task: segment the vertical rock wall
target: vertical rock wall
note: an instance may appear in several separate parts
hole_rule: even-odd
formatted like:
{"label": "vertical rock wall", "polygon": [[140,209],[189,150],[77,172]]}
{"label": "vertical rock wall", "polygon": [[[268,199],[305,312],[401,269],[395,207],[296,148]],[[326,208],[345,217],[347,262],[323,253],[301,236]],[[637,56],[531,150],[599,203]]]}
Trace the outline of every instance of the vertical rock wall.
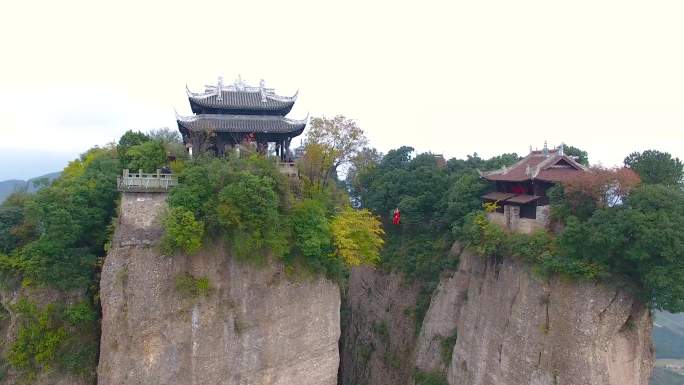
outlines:
{"label": "vertical rock wall", "polygon": [[[158,240],[161,230],[157,219],[165,204],[165,194],[123,194],[119,224],[112,249],[105,262],[102,273],[101,290],[103,316],[100,361],[98,372],[98,385],[141,384],[180,384],[330,385],[337,384],[340,295],[336,285],[324,279],[295,282],[285,276],[282,267],[276,264],[257,266],[237,262],[219,247],[193,256],[162,256],[154,245]],[[209,279],[211,289],[208,295],[191,298],[181,295],[175,287],[175,278],[184,273]]]}
{"label": "vertical rock wall", "polygon": [[400,274],[390,274],[365,267],[357,267],[352,270],[348,292],[345,299],[344,316],[344,328],[341,347],[341,356],[340,385],[403,385],[411,383],[413,371],[413,348],[416,336],[416,328],[414,312],[419,287],[406,283]]}
{"label": "vertical rock wall", "polygon": [[[497,261],[464,252],[460,258],[459,270],[450,278],[442,281],[432,300],[431,306],[424,320],[416,351],[416,366],[424,370],[445,370],[450,385],[492,385],[515,384],[544,385],[648,385],[654,357],[650,337],[652,321],[649,310],[623,290],[605,285],[587,282],[572,282],[555,277],[547,281],[534,277],[525,265],[510,258]],[[458,336],[449,362],[439,362],[436,342],[452,331],[456,331]]]}
{"label": "vertical rock wall", "polygon": [[[414,384],[413,370],[436,374],[452,385],[648,385],[654,358],[650,337],[652,321],[649,310],[623,290],[603,284],[569,281],[557,277],[547,280],[537,278],[526,265],[512,258],[495,260],[474,255],[466,250],[460,253],[458,270],[440,281],[417,337],[412,329],[405,326],[404,306],[414,306],[417,291],[401,281],[399,276],[378,271],[353,271],[349,291],[350,317],[345,317],[341,377],[343,385],[378,384]],[[367,346],[381,346],[372,331],[379,320],[387,320],[390,345],[402,345],[399,365],[384,365],[384,351],[376,348],[365,363],[357,357],[367,357]]]}

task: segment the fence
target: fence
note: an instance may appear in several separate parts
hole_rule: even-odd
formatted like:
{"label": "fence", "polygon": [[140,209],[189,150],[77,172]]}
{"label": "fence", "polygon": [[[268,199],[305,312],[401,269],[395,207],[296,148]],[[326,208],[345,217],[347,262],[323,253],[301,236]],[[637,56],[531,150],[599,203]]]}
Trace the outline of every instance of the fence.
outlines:
{"label": "fence", "polygon": [[178,185],[178,179],[174,175],[162,173],[160,169],[155,173],[143,173],[141,169],[136,173],[130,173],[128,169],[125,169],[122,176],[117,178],[117,187],[119,191],[126,192],[167,192],[173,187]]}

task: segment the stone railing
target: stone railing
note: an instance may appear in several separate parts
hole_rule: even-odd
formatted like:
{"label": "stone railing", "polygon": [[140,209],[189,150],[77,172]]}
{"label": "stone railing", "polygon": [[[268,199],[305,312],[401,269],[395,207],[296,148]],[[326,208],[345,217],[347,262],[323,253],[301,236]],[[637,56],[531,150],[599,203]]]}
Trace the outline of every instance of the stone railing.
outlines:
{"label": "stone railing", "polygon": [[178,185],[178,178],[171,174],[162,173],[160,169],[155,173],[144,173],[140,169],[138,173],[130,173],[128,169],[125,169],[122,176],[117,178],[117,187],[119,191],[126,192],[166,192]]}
{"label": "stone railing", "polygon": [[278,162],[278,168],[281,173],[288,176],[289,177],[297,177],[298,175],[298,171],[296,166],[295,163],[280,162],[279,164]]}

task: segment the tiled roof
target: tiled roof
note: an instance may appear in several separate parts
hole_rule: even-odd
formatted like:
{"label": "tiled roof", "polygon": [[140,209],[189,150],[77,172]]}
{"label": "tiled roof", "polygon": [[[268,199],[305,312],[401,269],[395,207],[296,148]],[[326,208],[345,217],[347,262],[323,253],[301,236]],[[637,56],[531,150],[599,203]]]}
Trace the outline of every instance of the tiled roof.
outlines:
{"label": "tiled roof", "polygon": [[306,125],[308,118],[301,120],[294,120],[278,116],[238,115],[201,114],[187,117],[177,116],[177,121],[179,125],[191,131],[203,131],[210,130],[216,132],[251,133],[280,133],[298,135],[302,133]]}
{"label": "tiled roof", "polygon": [[512,193],[496,192],[491,192],[482,196],[482,198],[486,200],[499,201],[504,201],[516,195]]}
{"label": "tiled roof", "polygon": [[506,202],[522,204],[525,204],[536,200],[540,198],[540,197],[535,195],[531,195],[519,194],[521,195],[516,195],[506,200]]}
{"label": "tiled roof", "polygon": [[292,108],[295,102],[295,97],[286,99],[278,98],[267,94],[262,98],[261,92],[257,91],[237,91],[223,90],[221,100],[218,99],[218,94],[214,92],[197,96],[193,96],[189,95],[190,102],[202,107],[213,108],[238,109],[268,111],[282,111],[285,116]]}
{"label": "tiled roof", "polygon": [[204,93],[195,93],[186,88],[191,105],[195,104],[201,107],[218,109],[241,110],[270,111],[277,111],[284,115],[290,112],[297,98],[297,94],[290,97],[277,95],[272,88],[266,88],[262,79],[260,87],[254,87],[246,85],[241,79],[232,84],[224,85],[221,77],[216,86],[206,86]]}
{"label": "tiled roof", "polygon": [[561,146],[560,148],[543,151],[533,151],[528,155],[510,167],[505,167],[498,170],[486,172],[481,172],[481,176],[486,179],[492,181],[501,181],[520,182],[528,180],[540,180],[552,182],[560,182],[568,180],[582,172],[588,171],[586,167],[580,164],[570,157],[564,154]]}

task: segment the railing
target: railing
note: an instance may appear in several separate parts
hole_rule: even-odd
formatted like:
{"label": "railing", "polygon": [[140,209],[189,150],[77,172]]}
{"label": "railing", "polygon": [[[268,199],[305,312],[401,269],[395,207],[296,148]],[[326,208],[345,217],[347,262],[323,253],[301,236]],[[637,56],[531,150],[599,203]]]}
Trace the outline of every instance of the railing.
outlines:
{"label": "railing", "polygon": [[278,168],[280,172],[290,177],[297,177],[298,175],[298,171],[296,166],[294,163],[290,163],[280,162],[282,163],[278,163]]}
{"label": "railing", "polygon": [[159,170],[155,173],[144,173],[140,169],[138,173],[130,173],[128,169],[125,169],[122,176],[117,177],[117,187],[119,191],[126,192],[165,192],[178,185],[178,179],[174,175],[163,173]]}

